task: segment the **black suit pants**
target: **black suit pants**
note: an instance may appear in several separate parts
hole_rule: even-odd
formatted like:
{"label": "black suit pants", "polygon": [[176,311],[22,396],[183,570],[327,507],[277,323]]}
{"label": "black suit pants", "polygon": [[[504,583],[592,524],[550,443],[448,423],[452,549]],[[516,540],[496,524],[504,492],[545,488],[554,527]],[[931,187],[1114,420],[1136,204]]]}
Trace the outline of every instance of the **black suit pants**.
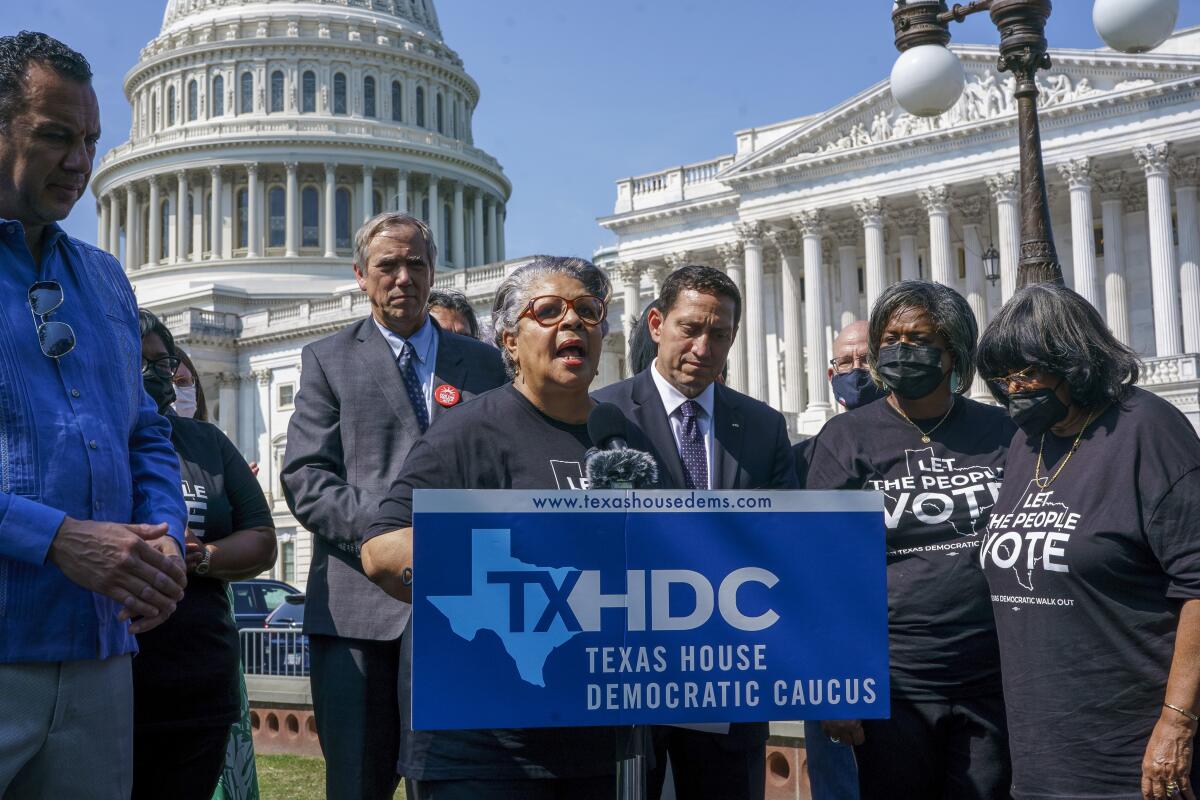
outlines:
{"label": "black suit pants", "polygon": [[311,684],[315,721],[326,764],[326,795],[329,800],[391,800],[399,781],[397,770],[400,736],[400,715],[397,698],[400,640],[374,641],[310,634]]}
{"label": "black suit pants", "polygon": [[656,765],[649,777],[648,794],[655,800],[661,798],[668,754],[677,800],[762,800],[765,790],[765,744],[738,741],[725,734],[709,733],[667,726],[655,726],[652,730]]}

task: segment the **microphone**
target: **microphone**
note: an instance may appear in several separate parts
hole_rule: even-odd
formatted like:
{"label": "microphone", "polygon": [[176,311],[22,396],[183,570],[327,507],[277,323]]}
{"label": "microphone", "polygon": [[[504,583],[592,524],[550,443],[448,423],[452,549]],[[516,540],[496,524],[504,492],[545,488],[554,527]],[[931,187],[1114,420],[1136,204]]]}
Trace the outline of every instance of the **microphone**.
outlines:
{"label": "microphone", "polygon": [[587,424],[589,436],[596,445],[586,455],[586,471],[590,489],[636,489],[653,487],[658,481],[657,463],[649,453],[628,448],[626,433],[627,421],[622,411],[614,404],[601,402],[590,412]]}

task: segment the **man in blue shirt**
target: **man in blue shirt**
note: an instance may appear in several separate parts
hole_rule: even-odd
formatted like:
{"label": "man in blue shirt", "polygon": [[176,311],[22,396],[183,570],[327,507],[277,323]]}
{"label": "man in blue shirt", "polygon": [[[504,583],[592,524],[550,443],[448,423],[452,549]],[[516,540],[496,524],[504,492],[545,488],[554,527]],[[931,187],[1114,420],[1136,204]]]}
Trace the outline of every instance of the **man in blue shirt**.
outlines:
{"label": "man in blue shirt", "polygon": [[99,113],[88,64],[81,55],[42,33],[0,37],[0,743],[0,797],[129,798],[132,766],[131,656],[137,649],[134,635],[162,623],[182,596],[186,573],[182,557],[186,512],[168,426],[142,388],[140,339],[133,291],[112,256],[67,236],[58,225],[86,191],[99,134]]}

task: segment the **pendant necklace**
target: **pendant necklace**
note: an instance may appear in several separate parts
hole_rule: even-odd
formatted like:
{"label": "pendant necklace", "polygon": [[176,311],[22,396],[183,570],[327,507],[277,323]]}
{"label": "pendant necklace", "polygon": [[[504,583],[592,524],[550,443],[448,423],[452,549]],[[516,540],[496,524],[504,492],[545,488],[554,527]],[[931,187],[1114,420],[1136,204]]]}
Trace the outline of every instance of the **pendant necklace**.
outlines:
{"label": "pendant necklace", "polygon": [[907,414],[900,408],[898,402],[893,406],[902,417],[921,434],[921,439],[922,443],[927,444],[931,443],[931,436],[946,420],[955,407],[955,401],[952,395],[950,407],[940,420],[927,432],[909,418]]}

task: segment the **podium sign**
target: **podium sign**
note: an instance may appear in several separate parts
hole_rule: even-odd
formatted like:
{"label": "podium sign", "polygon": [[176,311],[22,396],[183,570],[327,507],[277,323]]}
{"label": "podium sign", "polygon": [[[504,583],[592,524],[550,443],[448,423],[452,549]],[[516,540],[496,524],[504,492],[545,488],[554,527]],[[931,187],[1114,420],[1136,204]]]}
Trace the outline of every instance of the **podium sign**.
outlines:
{"label": "podium sign", "polygon": [[417,490],[414,497],[413,728],[446,729],[732,722],[885,717],[889,714],[886,573],[882,495],[868,492],[512,491]]}

